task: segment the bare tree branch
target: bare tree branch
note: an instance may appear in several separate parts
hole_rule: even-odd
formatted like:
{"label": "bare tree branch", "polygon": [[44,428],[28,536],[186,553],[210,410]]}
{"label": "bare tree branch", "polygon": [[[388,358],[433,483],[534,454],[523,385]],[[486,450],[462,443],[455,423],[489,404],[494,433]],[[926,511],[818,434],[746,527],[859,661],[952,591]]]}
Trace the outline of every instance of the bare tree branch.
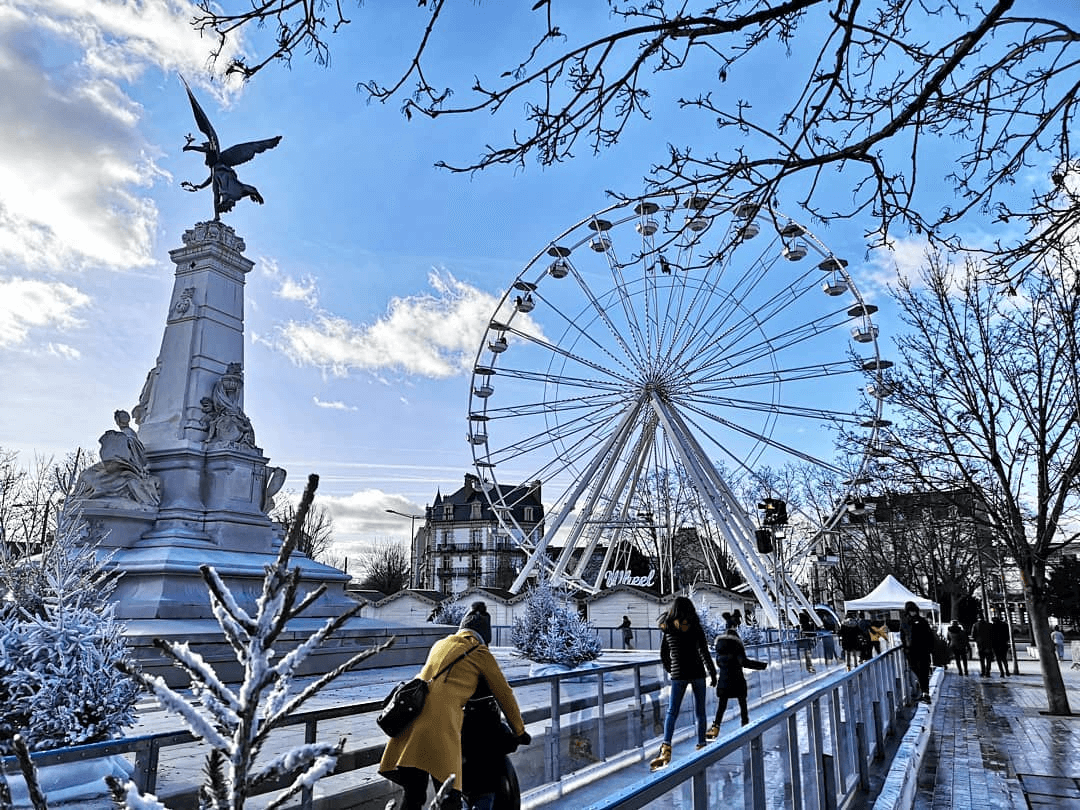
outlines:
{"label": "bare tree branch", "polygon": [[[618,143],[629,126],[647,124],[653,114],[648,105],[677,104],[687,115],[695,142],[669,145],[645,179],[652,188],[695,184],[709,192],[721,191],[768,203],[782,194],[794,198],[815,222],[859,219],[872,246],[886,245],[908,233],[922,234],[939,247],[981,249],[987,274],[1013,287],[1054,253],[1054,245],[1080,225],[1080,190],[1067,180],[1080,166],[1069,137],[1080,92],[1080,31],[1061,18],[1011,13],[1019,0],[1000,0],[971,6],[948,0],[932,5],[922,0],[721,0],[690,3],[658,0],[636,5],[608,0],[602,13],[557,13],[551,1],[521,12],[520,58],[515,66],[473,79],[470,87],[442,86],[431,68],[439,35],[476,36],[461,49],[480,43],[488,8],[474,9],[475,33],[461,34],[461,20],[450,27],[444,0],[419,3],[423,20],[416,48],[393,82],[361,81],[357,86],[375,101],[401,100],[403,114],[430,117],[505,112],[518,102],[523,122],[472,160],[447,159],[437,164],[453,172],[470,172],[498,165],[552,164],[571,159],[582,141],[594,152]],[[194,27],[216,37],[218,57],[229,40],[251,25],[272,27],[276,33],[267,53],[228,66],[249,78],[270,64],[304,52],[323,65],[329,63],[329,37],[349,23],[339,3],[265,0],[233,14],[203,0]],[[790,96],[756,100],[755,83],[762,64],[790,74]],[[1000,231],[989,244],[964,244],[961,236],[973,219],[993,220]],[[956,199],[941,204],[941,179],[924,167],[932,159],[954,167],[947,179]],[[679,73],[699,91],[677,99],[661,74]],[[1051,173],[1054,181],[1032,187],[1029,172]],[[655,97],[650,86],[663,88],[667,96]]]}

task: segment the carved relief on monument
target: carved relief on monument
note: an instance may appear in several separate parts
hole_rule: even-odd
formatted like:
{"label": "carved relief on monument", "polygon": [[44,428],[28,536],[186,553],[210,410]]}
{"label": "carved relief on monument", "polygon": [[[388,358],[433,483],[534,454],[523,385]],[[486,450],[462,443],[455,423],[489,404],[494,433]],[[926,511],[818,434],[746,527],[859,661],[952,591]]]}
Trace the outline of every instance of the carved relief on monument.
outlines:
{"label": "carved relief on monument", "polygon": [[273,466],[266,466],[266,482],[262,502],[262,512],[267,515],[272,511],[275,505],[274,497],[281,489],[286,479],[287,473],[284,468]]}
{"label": "carved relief on monument", "polygon": [[173,308],[173,317],[179,318],[187,314],[190,309],[191,309],[196,288],[194,287],[187,287],[182,290],[176,303]]}
{"label": "carved relief on monument", "polygon": [[231,227],[217,220],[197,223],[194,228],[186,230],[182,236],[182,241],[187,247],[205,242],[217,242],[229,249],[242,253],[246,247],[244,240],[236,234]]}
{"label": "carved relief on monument", "polygon": [[129,501],[145,507],[156,507],[161,501],[161,481],[149,471],[145,449],[135,430],[130,427],[130,416],[126,410],[116,410],[113,415],[119,430],[108,430],[100,438],[100,461],[80,473],[73,492],[74,497],[83,500],[97,500],[108,499]]}
{"label": "carved relief on monument", "polygon": [[141,391],[137,405],[132,410],[131,415],[136,424],[142,424],[149,413],[153,398],[153,391],[157,378],[160,373],[162,362],[160,356],[156,362],[155,366],[148,372]]}
{"label": "carved relief on monument", "polygon": [[256,449],[253,427],[241,408],[243,382],[241,364],[230,362],[225,373],[215,382],[210,397],[202,397],[201,404],[203,412],[202,428],[206,431],[206,442],[210,445],[220,445]]}

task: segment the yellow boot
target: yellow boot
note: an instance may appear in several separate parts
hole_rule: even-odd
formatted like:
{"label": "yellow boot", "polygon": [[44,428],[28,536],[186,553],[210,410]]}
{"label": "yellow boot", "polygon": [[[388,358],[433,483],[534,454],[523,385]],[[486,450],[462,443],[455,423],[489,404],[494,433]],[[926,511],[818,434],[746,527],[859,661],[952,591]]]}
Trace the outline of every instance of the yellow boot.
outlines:
{"label": "yellow boot", "polygon": [[650,763],[651,770],[655,771],[669,764],[671,759],[671,745],[667,743],[662,743],[658,755]]}

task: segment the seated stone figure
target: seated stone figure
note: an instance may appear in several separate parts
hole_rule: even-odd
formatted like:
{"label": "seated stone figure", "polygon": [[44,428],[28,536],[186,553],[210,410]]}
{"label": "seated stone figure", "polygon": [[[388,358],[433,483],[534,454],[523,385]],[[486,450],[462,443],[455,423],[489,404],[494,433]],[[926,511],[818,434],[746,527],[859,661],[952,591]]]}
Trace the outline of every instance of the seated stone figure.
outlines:
{"label": "seated stone figure", "polygon": [[201,403],[204,413],[203,426],[207,433],[207,443],[214,445],[222,444],[250,448],[255,448],[254,432],[250,421],[241,408],[242,372],[239,363],[233,363],[215,384],[210,397],[202,398]]}
{"label": "seated stone figure", "polygon": [[113,415],[119,430],[107,430],[100,438],[100,461],[80,473],[72,496],[84,500],[113,499],[127,500],[146,506],[157,506],[161,499],[159,479],[150,473],[144,447],[136,432],[130,425],[130,416],[127,411],[117,410]]}

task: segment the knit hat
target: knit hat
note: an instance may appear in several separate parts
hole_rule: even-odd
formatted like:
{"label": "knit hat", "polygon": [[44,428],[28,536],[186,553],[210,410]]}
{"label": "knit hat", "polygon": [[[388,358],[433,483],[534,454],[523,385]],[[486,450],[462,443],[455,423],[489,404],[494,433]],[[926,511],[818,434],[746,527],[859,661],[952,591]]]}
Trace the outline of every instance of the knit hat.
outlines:
{"label": "knit hat", "polygon": [[486,604],[482,601],[475,601],[470,607],[461,620],[458,628],[471,630],[478,634],[486,644],[490,644],[492,638],[491,621],[490,616],[487,611]]}

